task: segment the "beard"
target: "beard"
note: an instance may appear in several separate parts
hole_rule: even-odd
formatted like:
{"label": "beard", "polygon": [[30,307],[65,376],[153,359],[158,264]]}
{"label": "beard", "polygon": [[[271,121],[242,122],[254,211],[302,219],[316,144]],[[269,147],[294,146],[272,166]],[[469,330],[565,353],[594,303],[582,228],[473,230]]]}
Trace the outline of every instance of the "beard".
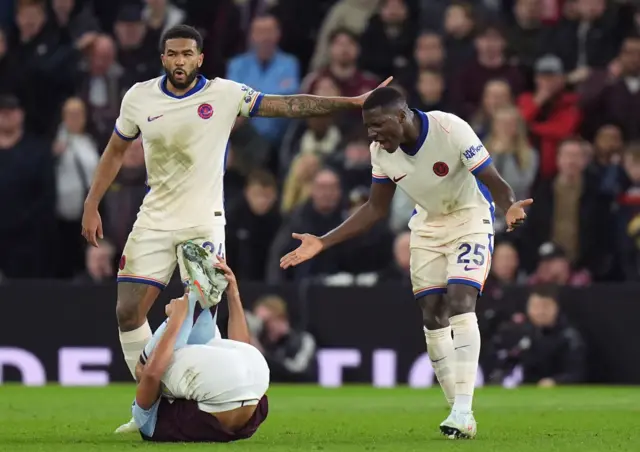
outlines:
{"label": "beard", "polygon": [[172,72],[165,67],[165,73],[167,77],[170,82],[176,89],[181,90],[187,89],[195,79],[198,74],[198,70],[196,69],[188,73],[182,69],[181,70],[187,74],[183,82],[177,81],[174,76]]}

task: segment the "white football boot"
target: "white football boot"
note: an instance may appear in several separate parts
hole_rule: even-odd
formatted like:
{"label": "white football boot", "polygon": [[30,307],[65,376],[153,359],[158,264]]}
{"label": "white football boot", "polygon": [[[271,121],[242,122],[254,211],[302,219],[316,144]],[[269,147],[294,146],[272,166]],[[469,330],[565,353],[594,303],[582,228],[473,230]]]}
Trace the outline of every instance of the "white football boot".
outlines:
{"label": "white football boot", "polygon": [[452,410],[449,416],[440,425],[440,429],[443,435],[450,439],[474,439],[477,433],[477,425],[472,411],[463,412]]}
{"label": "white football boot", "polygon": [[135,422],[133,418],[129,421],[129,422],[122,425],[116,429],[114,433],[119,434],[123,433],[127,433],[138,432],[138,427]]}
{"label": "white football boot", "polygon": [[228,282],[224,276],[223,272],[213,266],[215,262],[215,256],[206,249],[191,241],[187,241],[179,245],[179,252],[182,254],[184,267],[189,277],[189,290],[198,294],[199,303],[203,309],[208,309],[216,305],[221,301],[222,295],[228,286]]}

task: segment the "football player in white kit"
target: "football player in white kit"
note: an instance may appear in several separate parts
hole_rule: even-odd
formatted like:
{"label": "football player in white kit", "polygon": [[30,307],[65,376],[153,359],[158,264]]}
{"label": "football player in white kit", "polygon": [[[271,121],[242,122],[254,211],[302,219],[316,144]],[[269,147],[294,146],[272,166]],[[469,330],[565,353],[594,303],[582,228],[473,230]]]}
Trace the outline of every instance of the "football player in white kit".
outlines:
{"label": "football player in white kit", "polygon": [[[202,36],[193,28],[183,24],[166,30],[161,43],[161,57],[166,75],[133,85],[124,96],[114,132],[102,156],[86,200],[82,222],[83,235],[94,247],[103,235],[98,206],[118,172],[130,142],[141,134],[144,149],[148,190],[120,261],[116,312],[124,357],[133,376],[140,353],[151,336],[151,330],[146,320],[148,310],[171,277],[178,263],[183,279],[187,277],[176,251],[177,245],[188,240],[196,241],[216,255],[224,255],[225,231],[223,184],[228,139],[237,116],[288,117],[305,117],[325,115],[336,111],[360,108],[369,93],[353,98],[303,95],[281,96],[265,95],[239,83],[219,78],[209,80],[197,73],[203,61]],[[210,281],[202,281],[210,305],[218,301],[222,290]]]}
{"label": "football player in white kit", "polygon": [[301,245],[281,259],[281,268],[298,265],[328,248],[364,232],[387,215],[397,185],[417,203],[409,225],[411,232],[411,278],[415,297],[421,307],[428,352],[436,375],[452,408],[451,414],[440,426],[442,433],[451,438],[473,438],[476,434],[476,423],[471,409],[480,349],[480,337],[475,310],[476,301],[481,293],[489,271],[493,246],[494,201],[505,213],[509,230],[521,225],[526,217],[524,207],[532,204],[533,200],[516,201],[512,190],[497,172],[487,150],[467,122],[452,114],[436,111],[426,112],[410,109],[402,95],[393,88],[381,88],[374,91],[363,106],[363,118],[371,140],[372,185],[369,201],[336,229],[321,237],[304,234],[294,234],[294,238],[301,240]]}

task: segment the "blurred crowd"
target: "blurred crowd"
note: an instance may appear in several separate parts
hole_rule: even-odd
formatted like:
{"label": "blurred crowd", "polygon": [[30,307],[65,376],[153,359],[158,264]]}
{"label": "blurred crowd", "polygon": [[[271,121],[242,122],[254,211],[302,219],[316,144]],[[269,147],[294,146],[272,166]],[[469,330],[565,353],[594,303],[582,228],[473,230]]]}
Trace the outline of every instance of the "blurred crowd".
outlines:
{"label": "blurred crowd", "polygon": [[[205,40],[204,76],[229,78],[270,94],[360,95],[391,74],[413,108],[452,111],[468,121],[483,140],[503,177],[511,184],[518,198],[535,198],[526,226],[514,233],[504,234],[504,219],[498,218],[495,254],[487,291],[496,296],[505,285],[516,283],[586,285],[594,281],[640,280],[640,39],[640,3],[629,0],[303,0],[0,0],[0,274],[5,278],[50,277],[81,281],[112,281],[125,242],[146,191],[143,146],[136,140],[101,207],[105,234],[99,248],[87,248],[79,234],[83,203],[101,153],[111,134],[123,94],[133,83],[162,75],[158,43],[164,29],[184,22],[201,30]],[[409,284],[409,235],[406,227],[414,205],[401,191],[397,192],[389,221],[299,267],[281,272],[278,258],[295,245],[290,232],[326,233],[367,200],[371,176],[367,135],[357,112],[306,120],[239,118],[231,135],[225,184],[228,261],[241,279],[274,282],[312,278],[333,285],[373,285],[385,280]]]}

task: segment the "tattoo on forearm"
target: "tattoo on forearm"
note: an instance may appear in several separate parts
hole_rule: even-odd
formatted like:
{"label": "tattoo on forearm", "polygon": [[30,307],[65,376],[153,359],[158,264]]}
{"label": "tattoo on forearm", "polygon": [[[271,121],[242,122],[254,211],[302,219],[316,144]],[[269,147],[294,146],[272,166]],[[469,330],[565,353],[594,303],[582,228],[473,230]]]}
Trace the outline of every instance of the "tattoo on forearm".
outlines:
{"label": "tattoo on forearm", "polygon": [[267,95],[263,99],[258,109],[257,116],[268,117],[285,117],[294,118],[320,116],[326,115],[338,111],[356,108],[357,104],[352,99],[343,97],[325,97],[309,95],[271,96]]}

